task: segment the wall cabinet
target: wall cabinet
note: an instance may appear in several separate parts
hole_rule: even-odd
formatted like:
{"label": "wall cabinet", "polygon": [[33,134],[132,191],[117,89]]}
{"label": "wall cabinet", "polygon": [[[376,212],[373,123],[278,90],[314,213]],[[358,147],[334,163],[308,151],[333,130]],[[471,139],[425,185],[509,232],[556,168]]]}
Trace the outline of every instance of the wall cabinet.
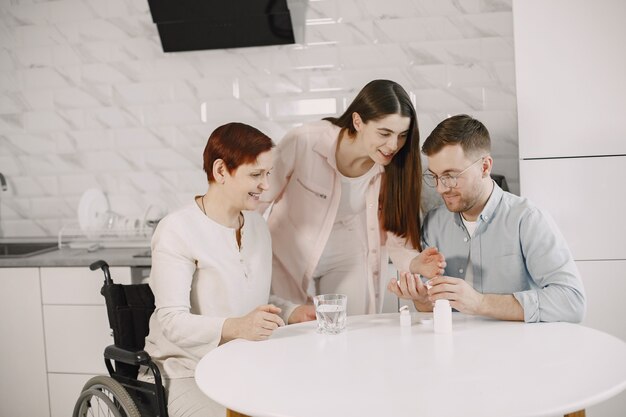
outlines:
{"label": "wall cabinet", "polygon": [[0,333],[2,341],[0,345],[0,415],[15,417],[43,417],[50,416],[48,402],[48,389],[47,385],[41,298],[38,268],[0,268],[0,317]]}
{"label": "wall cabinet", "polygon": [[522,159],[532,158],[611,155],[626,155],[626,125],[622,122],[626,109],[626,84],[623,77],[626,72],[626,49],[623,44],[626,34],[626,26],[623,22],[626,11],[626,2],[619,0],[598,0],[591,3],[586,0],[521,0],[513,3],[516,72],[519,133],[519,154]]}

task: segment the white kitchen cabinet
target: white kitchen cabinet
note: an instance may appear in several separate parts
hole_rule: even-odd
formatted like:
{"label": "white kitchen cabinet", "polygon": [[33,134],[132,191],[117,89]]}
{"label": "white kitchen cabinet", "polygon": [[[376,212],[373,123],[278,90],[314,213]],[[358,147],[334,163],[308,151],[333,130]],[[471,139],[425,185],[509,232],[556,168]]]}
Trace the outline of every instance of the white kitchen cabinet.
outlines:
{"label": "white kitchen cabinet", "polygon": [[[41,268],[41,280],[43,303],[45,305],[105,305],[104,298],[100,293],[100,290],[103,284],[104,276],[101,270],[91,271],[86,267],[57,267],[53,268]],[[115,283],[127,284],[131,284],[131,271],[129,267],[110,267],[111,277]]]}
{"label": "white kitchen cabinet", "polygon": [[596,261],[577,261],[576,263],[582,278],[587,298],[587,314],[582,324],[605,332],[620,338],[626,342],[626,324],[623,320],[626,316],[626,305],[623,301],[623,296],[626,292],[626,280],[624,274],[626,267],[626,260],[598,260]]}
{"label": "white kitchen cabinet", "polygon": [[106,374],[107,371],[103,361],[103,352],[105,347],[113,343],[107,317],[106,306],[78,306],[44,305],[43,309],[45,322],[46,351],[48,372],[65,373],[85,373]]}
{"label": "white kitchen cabinet", "polygon": [[[597,261],[580,261],[576,262],[582,278],[587,298],[587,314],[582,324],[589,327],[611,334],[626,341],[626,325],[623,320],[626,315],[626,304],[622,299],[626,291],[626,280],[623,272],[626,268],[626,260],[601,260]],[[623,416],[626,409],[626,390],[619,395],[587,409],[587,417],[602,417]]]}
{"label": "white kitchen cabinet", "polygon": [[95,375],[89,374],[64,374],[48,373],[48,382],[50,389],[50,417],[68,417],[72,415],[74,406],[86,382]]}
{"label": "white kitchen cabinet", "polygon": [[623,192],[626,179],[626,156],[609,157],[520,160],[520,185],[522,196],[527,197],[539,207],[548,211],[554,219],[567,241],[576,260],[613,259],[626,259],[626,223],[623,219],[626,208],[626,193]]}
{"label": "white kitchen cabinet", "polygon": [[39,284],[39,268],[0,268],[0,335],[2,342],[0,346],[0,415],[15,417],[41,417],[50,416],[44,344],[40,285]]}
{"label": "white kitchen cabinet", "polygon": [[[626,207],[626,196],[623,191],[626,178],[626,126],[622,121],[626,108],[626,85],[623,75],[626,71],[626,49],[622,46],[626,33],[623,18],[626,14],[626,3],[621,0],[598,0],[592,3],[584,0],[513,0],[520,159],[520,181],[521,195],[528,198],[551,214],[569,244],[583,280],[588,300],[587,314],[583,324],[626,340],[626,325],[622,322],[626,311],[621,296],[626,289],[626,245],[623,238],[626,234],[626,223],[622,220]],[[587,410],[587,417],[604,417],[623,416],[626,409],[626,392]]]}
{"label": "white kitchen cabinet", "polygon": [[622,0],[522,0],[513,2],[515,54],[519,133],[519,154],[521,159],[534,158],[626,154],[626,125],[622,121],[626,110],[626,83],[623,78],[626,73],[626,50],[624,43],[626,28],[623,21],[626,14],[626,3]]}
{"label": "white kitchen cabinet", "polygon": [[[50,386],[50,408],[52,417],[70,416],[83,384],[93,375],[107,373],[103,357],[104,348],[113,343],[106,310],[104,298],[100,293],[104,277],[102,271],[91,271],[85,267],[56,267],[52,268],[40,268],[41,282],[48,379]],[[114,283],[131,284],[131,267],[112,267],[110,270]]]}

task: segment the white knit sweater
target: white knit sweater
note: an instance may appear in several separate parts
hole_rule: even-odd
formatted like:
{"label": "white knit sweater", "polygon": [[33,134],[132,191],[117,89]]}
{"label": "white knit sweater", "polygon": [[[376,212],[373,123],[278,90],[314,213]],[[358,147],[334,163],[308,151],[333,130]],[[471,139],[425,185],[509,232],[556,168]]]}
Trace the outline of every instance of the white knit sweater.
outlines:
{"label": "white knit sweater", "polygon": [[152,264],[150,284],[155,296],[156,309],[150,320],[150,332],[146,339],[145,349],[160,367],[166,378],[192,377],[198,361],[208,352],[218,346],[221,336],[223,324],[226,318],[243,316],[258,306],[270,302],[282,308],[283,318],[288,317],[296,306],[275,297],[270,297],[271,271],[271,238],[266,224],[262,216],[254,212],[244,212],[241,250],[236,243],[236,229],[226,227],[208,218],[194,203],[166,216],[159,224],[152,239]]}

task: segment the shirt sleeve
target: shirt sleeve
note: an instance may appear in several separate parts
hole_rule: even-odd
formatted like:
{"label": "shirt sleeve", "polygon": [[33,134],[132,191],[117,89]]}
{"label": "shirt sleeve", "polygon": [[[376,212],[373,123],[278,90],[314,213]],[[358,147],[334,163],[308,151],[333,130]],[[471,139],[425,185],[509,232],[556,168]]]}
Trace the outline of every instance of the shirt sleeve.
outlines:
{"label": "shirt sleeve", "polygon": [[269,303],[281,308],[280,316],[287,325],[289,318],[293,312],[299,305],[291,302],[280,297],[276,295],[272,294],[269,298]]}
{"label": "shirt sleeve", "polygon": [[524,321],[529,322],[551,322],[556,321],[579,322],[583,319],[586,308],[586,301],[581,278],[566,242],[553,221],[547,214],[535,208],[524,217],[520,225],[520,239],[527,269],[535,285],[529,290],[513,293],[514,296],[524,309]]}
{"label": "shirt sleeve", "polygon": [[390,232],[386,232],[387,236],[386,243],[387,252],[397,270],[400,272],[410,271],[410,263],[420,252],[412,247],[407,241],[407,239],[396,235],[395,233]]}
{"label": "shirt sleeve", "polygon": [[188,244],[181,236],[180,227],[164,219],[157,228],[152,243],[152,265],[150,279],[150,286],[155,296],[155,302],[156,308],[154,314],[159,323],[164,337],[172,343],[199,358],[217,346],[221,339],[222,328],[226,317],[212,317],[194,314],[190,312],[190,298],[192,281],[195,270],[195,262],[189,253]]}
{"label": "shirt sleeve", "polygon": [[276,147],[274,153],[274,162],[273,169],[270,176],[270,185],[268,190],[261,194],[260,202],[257,211],[260,213],[264,213],[272,203],[281,199],[284,191],[290,179],[294,169],[297,152],[298,138],[301,134],[302,127],[288,131]]}

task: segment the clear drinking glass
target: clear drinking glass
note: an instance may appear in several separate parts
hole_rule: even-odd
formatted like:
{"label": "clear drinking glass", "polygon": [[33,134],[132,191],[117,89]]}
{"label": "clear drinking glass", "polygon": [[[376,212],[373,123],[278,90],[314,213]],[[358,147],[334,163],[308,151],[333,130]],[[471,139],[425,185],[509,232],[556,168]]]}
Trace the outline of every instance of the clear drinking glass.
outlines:
{"label": "clear drinking glass", "polygon": [[318,332],[326,334],[337,334],[345,330],[346,324],[346,318],[347,296],[342,294],[326,294],[322,295],[314,296],[314,303],[316,312],[316,316],[318,324]]}

